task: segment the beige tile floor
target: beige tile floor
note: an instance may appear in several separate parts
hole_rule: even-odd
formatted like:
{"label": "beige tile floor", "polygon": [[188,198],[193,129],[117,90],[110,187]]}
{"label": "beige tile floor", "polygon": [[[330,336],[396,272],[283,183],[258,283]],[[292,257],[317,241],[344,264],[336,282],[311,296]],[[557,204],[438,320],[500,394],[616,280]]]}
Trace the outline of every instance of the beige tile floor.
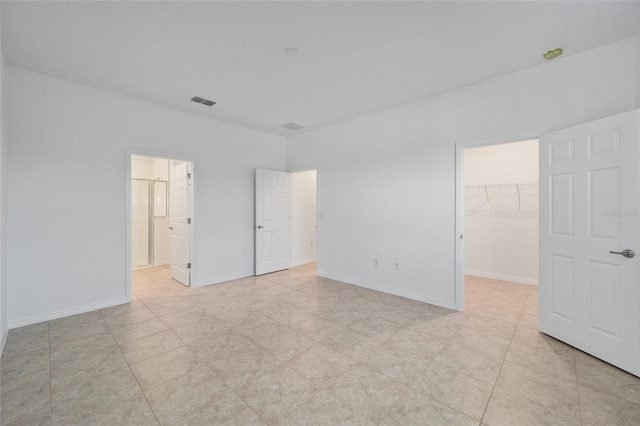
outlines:
{"label": "beige tile floor", "polygon": [[341,424],[424,425],[456,424],[517,425],[640,425],[640,380],[536,331],[537,293],[535,287],[469,277],[466,282],[466,312],[460,313],[314,276],[314,264],[270,275],[196,289],[187,288],[169,280],[167,267],[141,270],[134,272],[133,300],[130,304],[11,330],[1,362],[1,424],[50,424],[61,425],[230,424],[337,425]]}

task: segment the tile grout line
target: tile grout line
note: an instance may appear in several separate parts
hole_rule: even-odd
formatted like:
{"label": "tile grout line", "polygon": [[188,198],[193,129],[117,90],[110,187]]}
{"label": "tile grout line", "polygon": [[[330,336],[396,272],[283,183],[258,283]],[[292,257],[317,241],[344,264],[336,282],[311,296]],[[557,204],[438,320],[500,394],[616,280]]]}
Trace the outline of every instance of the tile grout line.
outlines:
{"label": "tile grout line", "polygon": [[524,311],[524,304],[520,311],[520,314],[518,320],[515,325],[514,329],[511,336],[509,340],[509,344],[506,351],[499,370],[492,388],[492,390],[485,406],[480,422],[480,424],[483,424],[484,419],[495,390],[502,370],[512,343],[513,341],[513,336],[515,335],[518,325],[521,316]]}
{"label": "tile grout line", "polygon": [[[326,346],[323,341],[317,340],[293,328],[287,324],[283,324],[276,320],[275,321],[288,329],[305,336],[316,342],[312,346],[305,349],[303,351],[286,361],[277,360],[281,363],[276,367],[272,368],[266,372],[255,378],[251,379],[253,381],[267,374],[274,369],[282,366],[291,370],[303,378],[317,389],[307,398],[303,402],[296,404],[294,409],[277,422],[280,423],[291,417],[295,413],[299,411],[302,407],[321,392],[324,391],[328,392],[332,397],[339,401],[352,410],[352,412],[356,412],[367,418],[367,416],[354,409],[348,404],[342,401],[330,392],[327,391],[326,387],[317,385],[303,374],[287,364],[296,357],[299,356],[320,345]],[[425,368],[421,370],[415,377],[410,385],[405,385],[407,388],[399,399],[394,403],[390,409],[386,411],[380,419],[380,423],[397,407],[399,403],[412,389],[422,395],[422,393],[412,388],[413,387],[421,375],[425,373],[433,364],[434,362],[439,365],[444,365],[436,362],[435,360],[442,352],[447,345],[453,342],[453,340],[463,326],[466,320],[470,317],[468,315],[464,321],[457,325],[457,321],[451,323],[455,325],[456,330],[453,334],[446,338],[444,345],[440,349],[433,357]],[[480,422],[484,421],[491,400],[494,395],[501,372],[506,362],[506,358],[514,341],[518,343],[520,342],[514,340],[514,337],[527,307],[527,301],[521,308],[519,316],[512,333],[504,355],[490,394],[484,409]],[[176,334],[172,328],[167,326],[167,324],[162,318],[158,317],[154,311],[145,304],[142,300],[138,299],[143,306],[150,311],[153,317],[154,318],[163,324],[168,327],[168,331],[173,335],[198,359],[202,361],[209,371],[217,377],[220,377],[213,369],[211,365],[203,359],[199,357],[183,339]],[[153,414],[157,421],[159,422],[158,417],[153,409],[146,396],[145,392],[140,385],[140,383],[131,368],[131,364],[129,362],[124,356],[121,346],[115,338],[114,331],[112,331],[118,327],[110,327],[108,323],[106,324],[110,334],[119,348],[119,352],[124,359],[137,384]],[[51,392],[52,380],[52,365],[51,361],[52,357],[51,349],[52,345],[52,339],[50,323],[48,321],[47,326],[49,354],[49,363],[50,407],[49,411],[50,419],[50,424],[54,424],[52,415],[53,411],[52,399],[53,393]],[[419,316],[404,325],[401,329],[390,335],[373,346],[376,349],[383,345],[388,344],[389,340],[391,339],[400,332],[418,321],[420,318]],[[240,396],[237,391],[222,380],[231,392],[230,392],[225,395],[231,395],[232,393],[237,397],[259,418],[264,421],[264,419]],[[308,311],[304,308],[277,298],[266,295],[270,300],[284,303],[291,307],[305,311],[317,317],[317,313]],[[578,387],[578,401],[580,413],[579,419],[582,425],[584,421],[582,417],[582,401],[580,398],[580,381],[576,371],[576,384]],[[527,400],[536,404],[542,407],[551,408],[546,405],[532,400],[527,397],[520,396],[520,394],[505,390],[501,387],[500,390]],[[270,318],[270,316],[290,308],[284,308],[282,310],[265,314],[269,310],[258,310],[259,314],[256,318]],[[398,380],[390,376],[380,369],[372,365],[371,368],[375,371],[391,379],[400,382]],[[351,322],[346,326],[330,321],[323,317],[318,317],[320,318],[333,324],[337,324],[339,327],[351,329],[354,324]],[[468,417],[468,415],[454,408],[442,403],[437,399],[431,398],[426,394],[427,398],[440,403],[447,407]],[[365,365],[369,365],[364,361],[359,361],[359,360],[343,354],[342,352],[337,352],[357,363],[361,363]],[[162,384],[154,386],[153,389],[163,385],[170,381],[178,379],[192,373],[188,372],[176,378],[174,378]],[[338,379],[347,374],[352,369],[353,365],[352,363],[342,374],[338,376]],[[576,350],[573,353],[573,359],[574,367],[577,367],[578,360]],[[354,295],[352,299],[363,301],[368,301],[368,298]],[[155,336],[164,332],[159,332],[154,334],[136,339],[130,342],[134,342],[145,338]],[[527,300],[534,300],[530,298],[534,297],[533,288],[527,295]],[[100,311],[100,318],[106,323],[107,316]],[[423,335],[427,337],[439,337],[428,333],[421,332],[420,335]],[[252,306],[260,302],[256,302],[249,305],[240,307],[239,309],[244,309],[248,306]],[[364,303],[362,306],[358,306],[358,308],[371,309],[371,307],[367,307]],[[255,345],[254,341],[243,336],[241,337]],[[527,324],[522,323],[521,327],[528,327],[530,326]],[[171,294],[166,296],[183,296],[182,294],[178,295]],[[368,337],[376,337],[377,335],[371,336],[361,333],[362,334]],[[413,352],[402,350],[404,352],[413,354]],[[155,355],[153,357],[161,355],[168,352],[163,352],[162,354]],[[216,401],[221,398],[216,398],[211,401]],[[243,387],[238,387],[239,391],[243,389]],[[233,297],[242,297],[240,294]],[[526,315],[534,316],[534,314],[528,314]],[[291,291],[298,291],[296,288]],[[354,332],[360,332],[354,329],[353,328]],[[479,306],[484,306],[484,302]],[[402,309],[402,307],[397,307],[397,309]],[[127,315],[125,313],[118,315]],[[484,330],[476,330],[479,331],[484,332]],[[460,373],[468,376],[466,373]],[[225,328],[227,328],[226,323],[225,324]],[[535,327],[530,327],[531,328],[535,329]],[[607,394],[611,395],[608,391]],[[217,331],[213,333],[218,333]],[[450,368],[452,367],[444,366]]]}
{"label": "tile grout line", "polygon": [[[316,395],[323,391],[326,392],[353,412],[355,412],[369,420],[371,419],[365,414],[356,409],[333,393],[329,391],[328,387],[319,386],[294,368],[289,366],[288,361],[283,364],[284,365],[311,383],[315,387],[318,389],[315,393],[297,407],[280,421],[281,422],[292,416],[296,412],[308,401]],[[355,365],[363,362],[325,345],[323,342],[310,337],[311,339],[316,341],[316,344],[297,355],[296,357],[308,352],[311,348],[322,345],[355,362],[345,370],[345,371],[337,376],[333,382],[345,376],[351,369]],[[311,312],[297,306],[268,295],[268,297],[288,304],[318,317],[317,313]],[[323,320],[336,325],[340,328],[349,328],[352,324],[345,326],[341,324],[335,323],[327,319],[320,317]],[[386,341],[381,342],[382,346]],[[380,422],[374,422],[377,424]]]}
{"label": "tile grout line", "polygon": [[[581,425],[583,423],[582,418],[582,413],[580,408],[580,416],[576,417],[563,410],[551,407],[546,404],[534,400],[510,390],[501,389],[501,390],[517,397],[522,398],[537,405],[544,407],[545,409],[554,411],[566,416],[580,421]],[[520,326],[526,328],[533,329],[539,332],[539,330],[535,327],[531,327],[525,324],[520,324],[520,319],[519,319],[511,339],[510,340],[509,348],[514,341],[513,338],[515,336],[515,332]],[[546,375],[551,374],[536,369],[521,365],[516,363],[517,366],[529,369],[537,373]],[[574,365],[576,364],[576,352],[574,349],[573,353]],[[527,300],[532,295],[533,290],[532,288],[527,296]],[[523,308],[521,315],[532,315],[526,313]],[[527,346],[529,345],[518,341],[514,342]],[[503,364],[506,362],[506,355]],[[577,370],[576,372],[576,382],[577,380]],[[494,390],[497,385],[497,380],[495,385]],[[500,372],[502,370],[501,366]],[[493,389],[492,394],[493,396]]]}
{"label": "tile grout line", "polygon": [[[412,389],[420,394],[424,396],[428,399],[433,400],[465,416],[476,420],[476,419],[461,411],[453,407],[448,404],[424,394],[417,390],[413,389],[413,386],[417,381],[421,375],[428,370],[433,363],[440,365],[443,364],[437,363],[436,359],[444,349],[451,340],[456,336],[458,332],[462,327],[464,323],[458,325],[455,333],[449,337],[448,337],[446,342],[438,352],[434,356],[427,367],[424,368],[420,374],[418,374],[412,384],[408,388],[401,398],[386,412],[381,421],[385,419],[388,414],[393,410],[404,396]],[[473,376],[454,370],[459,373],[473,378]],[[438,337],[428,334],[430,333],[421,333],[431,337]],[[442,365],[449,369],[451,367]],[[434,319],[442,318],[443,316]]]}
{"label": "tile grout line", "polygon": [[[309,400],[319,393],[322,389],[310,380],[288,365],[288,363],[292,358],[287,361],[281,361],[280,359],[273,357],[281,363],[256,377],[253,378],[243,386],[262,377],[279,367],[284,367],[289,369],[309,382],[313,386],[317,388],[316,392],[315,392],[297,406],[296,406],[294,410],[279,420],[279,423],[292,415]],[[261,415],[252,408],[240,394],[223,379],[221,379],[230,390],[265,423],[269,424]],[[201,359],[213,374],[218,377],[217,373],[213,371],[209,363],[204,360],[194,353],[199,359]],[[316,341],[316,343],[299,354],[295,355],[294,358],[299,355],[306,352],[320,343]],[[280,309],[279,311],[269,314],[262,314],[258,315],[263,318],[267,318],[271,315],[281,311]],[[262,350],[257,344],[242,335],[242,337],[250,343],[256,345],[258,349]],[[297,333],[304,335],[304,334],[298,332],[287,325],[273,320]],[[283,301],[267,295],[264,295],[275,301],[287,303]],[[235,327],[228,327],[229,331]],[[297,308],[299,307],[289,304],[289,305]]]}
{"label": "tile grout line", "polygon": [[[519,324],[526,305],[526,301],[529,297],[532,289],[529,289],[529,293],[527,295],[525,302],[520,310],[520,314],[514,328],[509,341],[509,346],[508,346],[498,372],[498,375],[492,389],[491,388],[491,393],[488,400],[483,413],[482,414],[482,418],[479,420],[481,425],[484,420],[484,418],[487,413],[487,409],[489,408],[489,404],[498,383],[498,379],[500,378],[500,373],[502,373],[502,369],[507,359],[507,355],[508,355],[511,348],[511,344],[513,343],[513,336],[515,336]],[[532,401],[528,398],[525,398],[525,400]],[[515,394],[514,395],[524,398],[519,395]],[[509,392],[512,393],[514,392]]]}
{"label": "tile grout line", "polygon": [[[399,350],[403,350],[403,349],[398,348],[391,343],[388,343],[391,339],[407,328],[418,320],[420,318],[415,318],[404,327],[398,330],[392,334],[384,340],[379,345],[375,347],[376,349],[385,344],[388,344],[393,347]],[[407,386],[407,388],[397,401],[383,414],[378,423],[382,422],[391,411],[396,407],[399,402],[408,392],[412,388],[413,384]],[[415,381],[426,371],[433,361],[442,350],[446,344],[446,342],[443,346],[429,363],[429,366],[425,367],[416,377]],[[405,384],[400,382],[394,378],[389,376],[383,372],[378,370],[377,368],[372,368],[379,373],[403,385]],[[412,352],[404,350],[405,351],[417,356],[420,357],[420,355]],[[368,365],[362,361],[356,360],[356,363],[360,363]],[[347,370],[344,374],[339,377],[341,377],[349,371]],[[426,334],[425,332],[420,334]],[[336,398],[338,397],[334,395]]]}
{"label": "tile grout line", "polygon": [[[269,423],[255,410],[254,410],[252,406],[247,403],[241,395],[239,395],[237,391],[232,387],[214,371],[212,369],[208,362],[207,362],[201,358],[194,352],[194,355],[204,363],[206,367],[214,376],[219,378],[224,384],[234,394],[261,420],[266,424]],[[265,373],[257,377],[258,379],[269,372],[265,372]],[[222,398],[221,396],[218,400]],[[274,369],[276,368],[278,367],[274,367]],[[256,379],[251,379],[254,380]]]}
{"label": "tile grout line", "polygon": [[[224,383],[226,387],[230,389],[232,393],[236,395],[250,410],[256,414],[256,416],[266,424],[268,424],[253,408],[238,394],[234,388],[229,385],[226,381],[218,376],[211,368],[211,367],[207,361],[196,354],[183,339],[179,336],[161,319],[156,316],[156,318],[165,324],[172,332],[183,344],[188,350],[192,352],[194,356],[202,362],[209,371],[217,377]],[[174,378],[162,384],[167,383],[178,378]],[[269,372],[265,372],[265,373],[257,377],[261,377]],[[183,377],[190,373],[186,373],[186,374],[179,377]],[[225,325],[228,330],[232,330],[230,328]],[[163,385],[161,384],[156,386],[157,387]],[[216,400],[222,399],[221,397]],[[152,312],[155,315],[156,314]],[[145,396],[146,399],[146,393]]]}
{"label": "tile grout line", "polygon": [[[416,377],[412,385],[408,386],[406,390],[403,394],[384,414],[381,418],[379,423],[383,421],[388,415],[398,404],[406,395],[418,379],[431,365],[444,348],[449,341],[451,337],[446,340],[448,341],[442,347],[434,356],[430,361],[428,366],[423,369]],[[416,318],[400,330],[394,334],[385,341],[386,342],[394,337],[402,331],[406,329],[416,322],[419,318]],[[395,347],[394,345],[390,343],[391,346]],[[420,334],[426,334],[425,332]],[[431,337],[436,337],[435,335]],[[421,356],[416,354],[414,355]],[[430,399],[432,398],[426,397]],[[437,318],[443,318],[442,317]]]}
{"label": "tile grout line", "polygon": [[122,352],[120,345],[113,334],[112,330],[106,322],[104,315],[101,311],[99,311],[101,316],[107,327],[118,348],[118,352],[119,351],[127,366],[139,389],[156,421],[159,426],[161,424],[152,406],[149,402],[146,395],[143,390],[137,378],[133,372],[129,363]]}

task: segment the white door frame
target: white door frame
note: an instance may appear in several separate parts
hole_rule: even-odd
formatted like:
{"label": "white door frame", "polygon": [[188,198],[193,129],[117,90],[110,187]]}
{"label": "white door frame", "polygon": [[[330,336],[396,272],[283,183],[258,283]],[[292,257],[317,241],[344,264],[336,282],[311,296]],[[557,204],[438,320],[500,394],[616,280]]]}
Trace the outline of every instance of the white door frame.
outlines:
{"label": "white door frame", "polygon": [[189,257],[192,264],[191,273],[191,286],[195,288],[197,264],[195,266],[193,260],[195,257],[195,234],[194,230],[196,225],[194,218],[195,214],[195,180],[193,179],[195,166],[195,162],[190,158],[182,155],[156,151],[151,151],[135,149],[126,149],[125,166],[125,297],[128,303],[131,301],[131,278],[132,264],[131,253],[132,249],[131,230],[131,170],[132,156],[141,156],[171,160],[178,160],[191,163],[192,184],[189,188],[189,199],[188,206],[192,219],[192,223],[189,229],[190,239]]}
{"label": "white door frame", "polygon": [[[291,174],[309,171],[316,171],[316,243],[316,275],[320,269],[320,252],[319,248],[320,244],[320,223],[319,219],[320,205],[320,187],[319,182],[320,178],[319,173],[319,167],[315,166],[296,168],[287,171]],[[290,216],[294,221],[293,214],[293,190],[291,184],[290,189]],[[293,261],[292,251],[293,245],[293,232],[290,232],[290,268]]]}
{"label": "white door frame", "polygon": [[[454,292],[455,308],[459,311],[464,311],[464,241],[462,237],[464,233],[464,158],[463,154],[465,149],[476,148],[486,146],[497,145],[520,142],[534,139],[538,139],[542,135],[549,132],[551,130],[543,130],[539,131],[533,131],[513,136],[507,136],[482,140],[457,143],[455,145],[455,217],[454,242],[455,246],[454,257]],[[539,164],[539,157],[535,160]]]}

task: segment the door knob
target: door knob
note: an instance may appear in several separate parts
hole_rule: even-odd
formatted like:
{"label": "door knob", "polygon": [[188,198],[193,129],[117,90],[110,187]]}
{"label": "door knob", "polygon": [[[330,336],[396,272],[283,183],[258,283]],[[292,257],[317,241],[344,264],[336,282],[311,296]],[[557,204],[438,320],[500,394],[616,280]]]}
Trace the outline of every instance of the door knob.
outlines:
{"label": "door knob", "polygon": [[257,225],[257,228],[260,229],[264,228],[264,226],[262,225]]}
{"label": "door knob", "polygon": [[634,251],[629,249],[626,249],[621,252],[610,251],[609,253],[614,254],[618,254],[623,256],[626,258],[632,258],[635,256],[635,252]]}
{"label": "door knob", "polygon": [[169,230],[173,230],[173,227],[171,226],[170,225]]}

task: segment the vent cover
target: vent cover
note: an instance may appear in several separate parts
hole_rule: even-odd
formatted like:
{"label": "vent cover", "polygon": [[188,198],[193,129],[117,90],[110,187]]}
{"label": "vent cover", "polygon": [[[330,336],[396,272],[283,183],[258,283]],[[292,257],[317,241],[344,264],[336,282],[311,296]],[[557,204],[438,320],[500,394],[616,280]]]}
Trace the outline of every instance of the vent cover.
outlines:
{"label": "vent cover", "polygon": [[210,107],[216,104],[216,102],[200,97],[196,96],[195,96],[191,98],[191,101],[194,102],[205,105]]}
{"label": "vent cover", "polygon": [[305,128],[307,127],[299,123],[294,122],[290,122],[281,126],[282,127],[292,131],[300,130],[301,129]]}

